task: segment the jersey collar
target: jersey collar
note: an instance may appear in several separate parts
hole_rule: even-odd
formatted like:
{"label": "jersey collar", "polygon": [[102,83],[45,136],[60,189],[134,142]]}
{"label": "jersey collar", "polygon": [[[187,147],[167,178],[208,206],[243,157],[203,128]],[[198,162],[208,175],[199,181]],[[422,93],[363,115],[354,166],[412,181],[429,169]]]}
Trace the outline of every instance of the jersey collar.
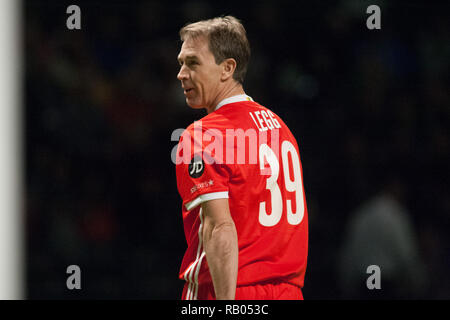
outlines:
{"label": "jersey collar", "polygon": [[253,99],[249,96],[245,94],[239,94],[241,95],[236,95],[225,99],[220,102],[219,103],[216,107],[214,111],[218,110],[218,109],[224,105],[237,102],[246,101],[253,101]]}

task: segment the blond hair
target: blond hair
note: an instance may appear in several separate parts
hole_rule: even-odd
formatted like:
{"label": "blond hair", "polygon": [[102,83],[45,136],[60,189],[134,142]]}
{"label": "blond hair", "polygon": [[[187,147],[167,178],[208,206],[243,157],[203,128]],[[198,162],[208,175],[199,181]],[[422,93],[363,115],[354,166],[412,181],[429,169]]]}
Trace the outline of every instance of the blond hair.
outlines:
{"label": "blond hair", "polygon": [[206,36],[209,42],[209,48],[213,55],[217,64],[219,64],[229,58],[233,58],[236,62],[236,68],[233,75],[233,79],[243,84],[247,70],[250,57],[250,46],[246,35],[246,31],[241,22],[236,18],[232,16],[223,16],[188,24],[183,27],[179,32],[181,40],[184,41],[190,38],[197,38],[202,36]]}

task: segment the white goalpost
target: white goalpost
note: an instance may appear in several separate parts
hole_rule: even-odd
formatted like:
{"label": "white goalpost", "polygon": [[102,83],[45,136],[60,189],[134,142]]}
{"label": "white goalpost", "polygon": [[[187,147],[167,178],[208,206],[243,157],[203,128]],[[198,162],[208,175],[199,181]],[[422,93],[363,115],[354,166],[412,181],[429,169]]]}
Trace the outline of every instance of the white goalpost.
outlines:
{"label": "white goalpost", "polygon": [[24,209],[23,204],[25,199],[22,190],[22,178],[24,168],[22,164],[22,147],[23,143],[21,118],[22,106],[22,91],[21,86],[22,68],[21,57],[22,51],[21,44],[22,38],[21,21],[21,1],[13,0],[1,0],[0,5],[0,145],[0,300],[11,300],[24,299],[24,273],[25,267],[23,262],[24,252]]}

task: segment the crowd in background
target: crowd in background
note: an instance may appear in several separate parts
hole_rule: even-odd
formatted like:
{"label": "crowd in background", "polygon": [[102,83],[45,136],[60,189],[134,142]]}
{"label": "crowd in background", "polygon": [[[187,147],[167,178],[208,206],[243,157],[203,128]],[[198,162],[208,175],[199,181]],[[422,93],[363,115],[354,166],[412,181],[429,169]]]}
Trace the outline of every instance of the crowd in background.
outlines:
{"label": "crowd in background", "polygon": [[[26,290],[28,298],[104,298],[179,299],[183,282],[176,277],[186,247],[181,216],[181,201],[176,188],[175,168],[170,155],[177,142],[171,140],[171,133],[204,116],[206,112],[188,108],[176,76],[179,66],[176,59],[181,43],[177,32],[185,23],[230,13],[243,21],[253,51],[244,87],[248,95],[280,116],[291,129],[299,144],[309,216],[309,258],[303,293],[306,299],[368,298],[450,298],[450,279],[445,275],[450,268],[450,73],[450,26],[447,5],[418,4],[413,2],[366,1],[288,2],[260,1],[254,4],[238,2],[177,1],[173,2],[80,1],[82,30],[67,30],[66,5],[57,2],[28,1],[23,4],[24,88],[25,203],[27,258]],[[367,264],[380,264],[382,290],[369,292],[365,287]],[[382,30],[367,30],[365,8],[370,4],[378,4],[382,11]],[[79,264],[82,272],[82,289],[71,291],[66,288],[66,267]]]}

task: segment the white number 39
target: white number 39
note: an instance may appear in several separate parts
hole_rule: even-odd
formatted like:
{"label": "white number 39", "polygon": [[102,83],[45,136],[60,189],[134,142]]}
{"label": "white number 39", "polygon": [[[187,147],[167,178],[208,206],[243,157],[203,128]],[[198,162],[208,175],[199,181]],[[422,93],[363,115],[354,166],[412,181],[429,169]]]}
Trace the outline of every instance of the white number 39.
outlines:
{"label": "white number 39", "polygon": [[[303,220],[305,208],[303,194],[303,183],[301,179],[301,175],[299,155],[291,142],[285,140],[282,144],[281,149],[281,156],[283,168],[285,187],[288,192],[295,192],[296,212],[293,212],[293,207],[291,200],[287,199],[286,204],[287,220],[290,225],[297,225]],[[266,181],[266,189],[270,191],[272,208],[271,213],[267,213],[265,201],[260,202],[259,209],[259,222],[264,226],[270,227],[275,225],[281,220],[283,209],[283,201],[281,191],[277,182],[279,174],[279,162],[273,150],[266,144],[261,144],[259,148],[259,157],[260,169],[264,171],[265,165],[264,157],[271,168],[271,174]],[[293,179],[291,179],[289,167],[289,155],[293,166]]]}

